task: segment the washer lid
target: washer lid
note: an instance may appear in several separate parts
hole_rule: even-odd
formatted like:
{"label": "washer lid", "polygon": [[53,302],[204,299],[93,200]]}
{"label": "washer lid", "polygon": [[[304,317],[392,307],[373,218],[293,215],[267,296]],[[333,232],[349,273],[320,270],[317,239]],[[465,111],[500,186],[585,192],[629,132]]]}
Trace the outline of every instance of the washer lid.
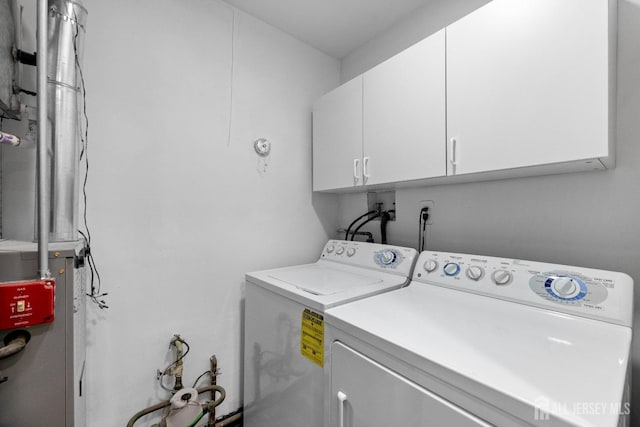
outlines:
{"label": "washer lid", "polygon": [[314,295],[332,295],[346,290],[364,286],[368,286],[384,282],[380,277],[367,276],[347,271],[338,270],[322,264],[313,264],[293,268],[285,270],[277,270],[270,274],[269,277],[282,281]]}
{"label": "washer lid", "polygon": [[245,275],[246,281],[318,310],[323,310],[338,305],[391,290],[399,288],[407,283],[408,278],[394,273],[347,265],[325,260],[320,260],[316,263],[248,273]]}

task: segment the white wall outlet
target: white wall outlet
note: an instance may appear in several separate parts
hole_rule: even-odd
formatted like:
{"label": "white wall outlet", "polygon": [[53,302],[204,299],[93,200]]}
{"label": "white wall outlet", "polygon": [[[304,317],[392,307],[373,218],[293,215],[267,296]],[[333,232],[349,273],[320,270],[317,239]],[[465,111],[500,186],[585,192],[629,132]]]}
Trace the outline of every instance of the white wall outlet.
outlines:
{"label": "white wall outlet", "polygon": [[423,200],[418,202],[417,213],[419,215],[423,208],[427,207],[428,211],[429,217],[427,221],[427,225],[429,225],[433,224],[434,220],[434,214],[435,202],[432,200]]}

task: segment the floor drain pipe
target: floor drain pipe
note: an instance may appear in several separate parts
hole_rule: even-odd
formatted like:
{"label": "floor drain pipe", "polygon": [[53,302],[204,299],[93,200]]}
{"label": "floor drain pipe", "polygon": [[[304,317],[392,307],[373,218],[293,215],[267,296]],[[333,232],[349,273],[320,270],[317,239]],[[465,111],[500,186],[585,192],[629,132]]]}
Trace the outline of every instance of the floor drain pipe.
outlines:
{"label": "floor drain pipe", "polygon": [[48,216],[50,202],[49,197],[48,185],[47,136],[48,119],[47,112],[47,42],[48,0],[37,0],[37,116],[38,120],[37,141],[37,185],[38,209],[37,213],[38,229],[38,272],[41,279],[51,278],[48,262],[49,223]]}

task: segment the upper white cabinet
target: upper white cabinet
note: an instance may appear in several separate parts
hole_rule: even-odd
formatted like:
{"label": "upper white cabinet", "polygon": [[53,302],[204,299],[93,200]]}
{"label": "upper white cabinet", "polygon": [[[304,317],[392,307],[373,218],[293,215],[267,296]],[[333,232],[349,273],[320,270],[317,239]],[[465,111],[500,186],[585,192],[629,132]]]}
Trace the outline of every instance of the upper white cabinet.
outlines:
{"label": "upper white cabinet", "polygon": [[313,112],[313,190],[318,191],[353,187],[362,184],[362,76],[359,76],[320,98],[314,105]]}
{"label": "upper white cabinet", "polygon": [[445,175],[446,144],[445,125],[445,32],[440,31],[388,60],[319,99],[314,106],[313,117],[313,148],[314,162],[313,187],[314,191],[351,188],[363,185],[373,185],[427,178]]}
{"label": "upper white cabinet", "polygon": [[610,103],[611,81],[610,60],[615,62],[615,49],[610,46],[610,34],[615,37],[615,1],[599,0],[495,0],[451,25],[447,29],[447,124],[449,143],[448,175],[463,174],[571,162],[582,162],[585,169],[608,166],[612,159],[610,124],[613,107]]}
{"label": "upper white cabinet", "polygon": [[319,99],[314,108],[314,190],[342,190],[356,187],[403,183],[456,182],[608,168],[614,166],[615,84],[617,0],[495,0]]}
{"label": "upper white cabinet", "polygon": [[445,162],[446,157],[445,100],[445,35],[442,31],[414,45],[364,74],[363,110],[364,114],[364,162],[366,169],[365,183],[370,185],[413,180],[446,175]]}

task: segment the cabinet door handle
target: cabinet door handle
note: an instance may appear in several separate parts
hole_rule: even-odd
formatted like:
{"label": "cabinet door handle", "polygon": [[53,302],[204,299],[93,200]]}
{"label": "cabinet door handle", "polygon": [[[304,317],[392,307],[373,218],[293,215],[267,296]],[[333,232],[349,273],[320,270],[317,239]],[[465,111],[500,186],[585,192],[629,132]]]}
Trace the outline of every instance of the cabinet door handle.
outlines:
{"label": "cabinet door handle", "polygon": [[452,167],[452,174],[454,175],[456,174],[457,158],[457,140],[456,138],[452,138],[450,139],[451,145],[450,143],[451,149],[450,159],[449,161]]}
{"label": "cabinet door handle", "polygon": [[338,427],[345,427],[345,406],[346,404],[347,398],[346,394],[340,391],[339,390],[337,394],[338,404]]}
{"label": "cabinet door handle", "polygon": [[360,159],[357,158],[353,160],[353,173],[354,185],[357,185],[359,181],[360,177],[358,171],[359,167]]}
{"label": "cabinet door handle", "polygon": [[366,183],[370,177],[369,170],[369,157],[364,157],[363,160],[363,183],[367,184]]}

